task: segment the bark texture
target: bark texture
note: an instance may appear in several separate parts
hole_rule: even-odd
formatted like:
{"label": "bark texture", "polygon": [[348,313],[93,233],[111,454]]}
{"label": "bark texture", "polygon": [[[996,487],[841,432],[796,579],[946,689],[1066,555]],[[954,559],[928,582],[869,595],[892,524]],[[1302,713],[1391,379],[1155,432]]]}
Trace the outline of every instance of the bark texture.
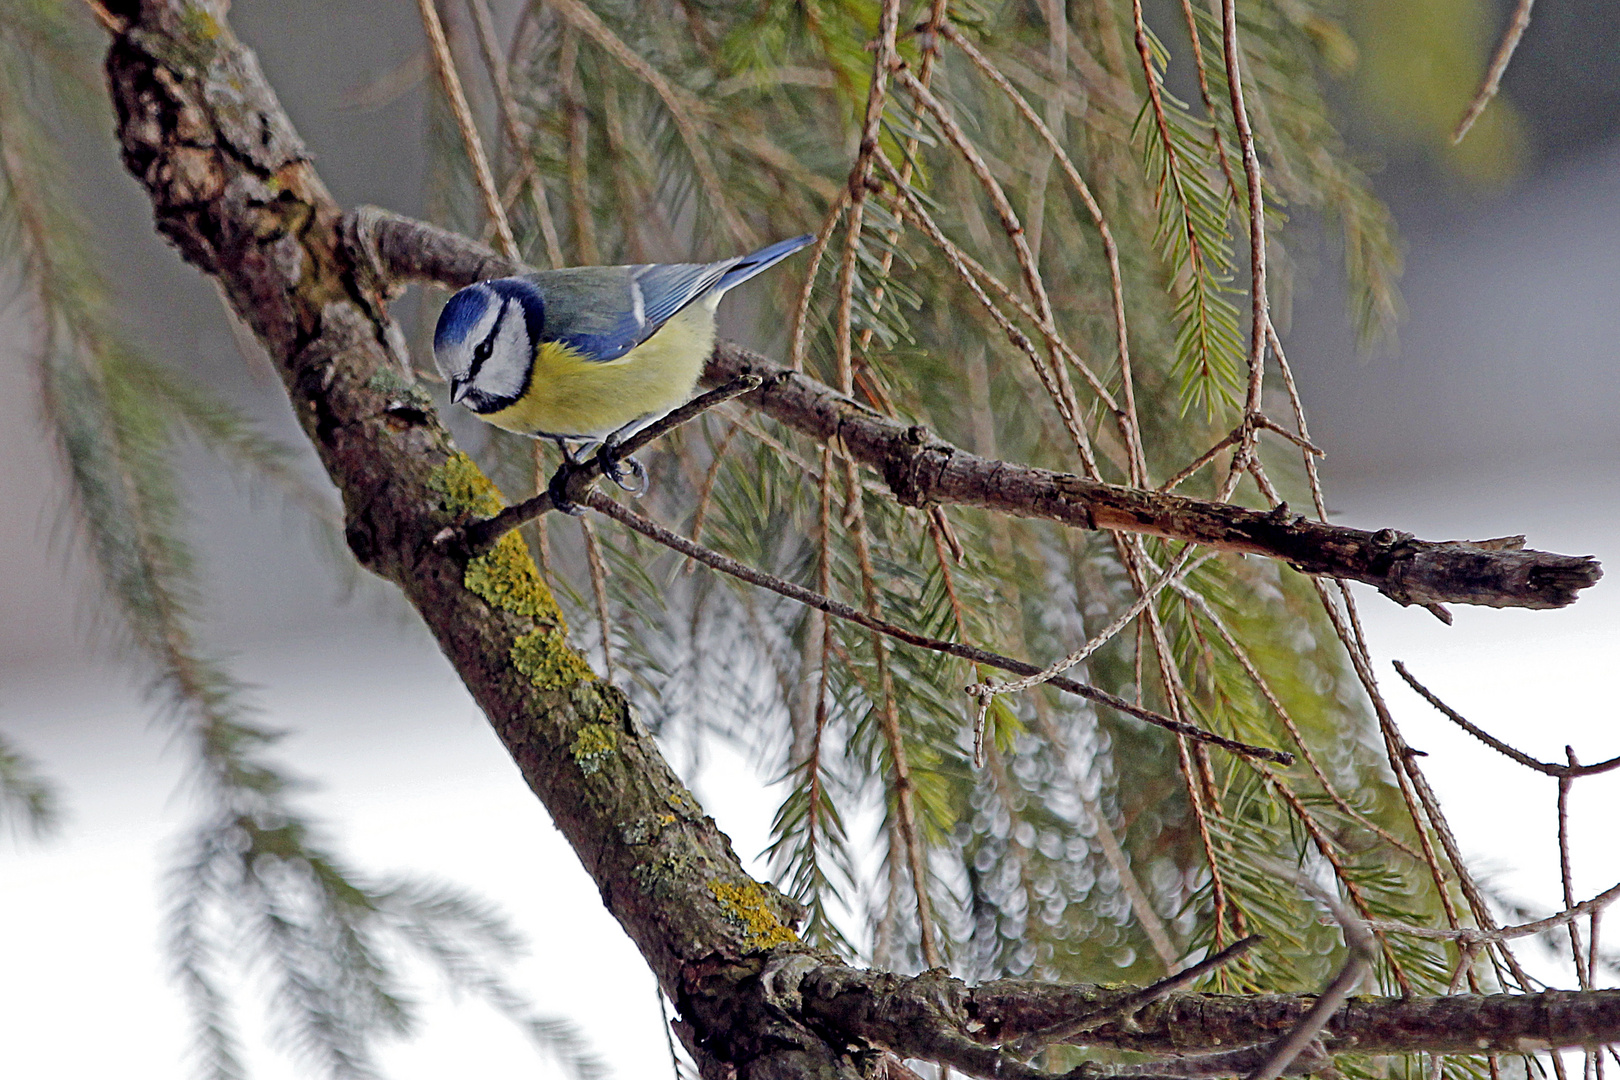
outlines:
{"label": "bark texture", "polygon": [[[331,199],[250,52],[233,38],[219,6],[167,0],[107,4],[117,22],[106,66],[124,162],[151,198],[156,226],[190,263],[214,278],[273,358],[302,426],[343,497],[349,543],[360,563],[402,588],[597,884],[604,900],[680,1010],[679,1032],[708,1080],[874,1077],[899,1055],[968,1062],[977,1072],[1011,1076],[1029,1068],[997,1052],[996,1044],[1117,1003],[1120,990],[1000,982],[973,989],[935,972],[912,979],[855,970],[808,951],[792,934],[796,905],[744,874],[726,839],[675,777],[619,692],[597,678],[566,642],[561,615],[515,535],[471,558],[433,540],[447,528],[495,512],[502,499],[436,420],[431,401],[410,382],[377,265],[403,265],[432,245],[389,253],[394,238],[354,229]],[[1334,1044],[1358,1049],[1503,1048],[1502,1039],[1570,1046],[1620,1036],[1620,1001],[1607,993],[1508,998],[1356,1002],[1335,1019]],[[1221,998],[1182,993],[1085,1037],[1094,1043],[1170,1052],[1237,1046],[1270,1039],[1305,1006],[1303,997]],[[887,462],[900,438],[913,448],[894,481],[901,492],[939,492],[955,457],[809,385],[778,406],[784,417],[821,408],[846,445]],[[1045,476],[1053,507],[1071,504],[1072,478]],[[716,371],[733,363],[758,361],[722,351]]]}
{"label": "bark texture", "polygon": [[[822,967],[805,975],[798,990],[805,1011],[846,1031],[920,1057],[937,1057],[928,1049],[946,1033],[982,1046],[1011,1043],[1090,1015],[1100,1022],[1068,1042],[1167,1055],[1210,1053],[1267,1043],[1286,1033],[1315,1002],[1312,995],[1234,995],[1175,993],[1121,1018],[1118,1007],[1135,988],[1054,985],[1022,980],[1000,980],[973,987],[937,972],[906,979],[888,974]],[[1588,992],[1550,991],[1533,995],[1457,995],[1445,997],[1356,997],[1335,1013],[1321,1037],[1328,1052],[1395,1053],[1416,1050],[1445,1053],[1522,1052],[1611,1042],[1620,1030],[1620,989]]]}

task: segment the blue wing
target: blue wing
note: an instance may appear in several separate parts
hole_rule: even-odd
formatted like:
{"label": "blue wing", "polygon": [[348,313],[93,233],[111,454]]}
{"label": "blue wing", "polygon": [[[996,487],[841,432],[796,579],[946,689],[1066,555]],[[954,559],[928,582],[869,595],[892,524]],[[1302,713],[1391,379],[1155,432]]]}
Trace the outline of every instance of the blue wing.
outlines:
{"label": "blue wing", "polygon": [[646,321],[654,328],[661,326],[686,306],[712,292],[723,276],[740,260],[733,259],[709,264],[651,264],[632,268],[632,278],[640,290]]}
{"label": "blue wing", "polygon": [[601,363],[619,359],[644,341],[688,305],[717,291],[723,292],[758,274],[809,243],[814,237],[806,235],[775,243],[749,255],[707,264],[648,264],[624,267],[586,267],[543,272],[529,278],[540,289],[544,307],[542,340],[565,343],[588,359]]}

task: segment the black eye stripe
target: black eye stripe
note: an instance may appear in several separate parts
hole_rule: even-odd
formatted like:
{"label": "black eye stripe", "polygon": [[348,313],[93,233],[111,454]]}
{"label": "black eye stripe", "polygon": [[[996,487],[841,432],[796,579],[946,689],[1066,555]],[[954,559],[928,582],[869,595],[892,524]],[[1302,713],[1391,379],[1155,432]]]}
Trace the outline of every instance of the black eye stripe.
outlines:
{"label": "black eye stripe", "polygon": [[503,303],[494,325],[487,336],[476,345],[473,351],[473,360],[466,377],[467,382],[476,378],[483,364],[492,355],[494,341],[499,333],[507,312],[511,305],[509,301]]}

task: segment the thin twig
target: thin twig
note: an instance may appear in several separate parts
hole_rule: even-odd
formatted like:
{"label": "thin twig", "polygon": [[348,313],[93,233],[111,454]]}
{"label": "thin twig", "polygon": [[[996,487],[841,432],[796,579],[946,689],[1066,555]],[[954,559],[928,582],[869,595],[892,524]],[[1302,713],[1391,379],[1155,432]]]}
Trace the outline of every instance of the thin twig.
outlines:
{"label": "thin twig", "polygon": [[1240,958],[1263,940],[1262,935],[1252,934],[1187,968],[1131,994],[1103,1010],[1025,1035],[1010,1047],[1014,1054],[1026,1058],[1048,1045],[1069,1040],[1075,1036],[1107,1024],[1129,1025],[1134,1016],[1147,1006],[1191,985],[1206,975]]}
{"label": "thin twig", "polygon": [[1271,688],[1238,640],[1204,596],[1180,580],[1171,586],[1199,611],[1215,630],[1254,686],[1258,689],[1298,746],[1308,766],[1330,799],[1341,811],[1399,850],[1415,859],[1422,858],[1419,853],[1349,804],[1330,781],[1291,715]]}
{"label": "thin twig", "polygon": [[[1563,893],[1563,901],[1566,909],[1575,906],[1571,865],[1568,820],[1568,798],[1574,777],[1566,775],[1558,778],[1557,811],[1557,828],[1561,882]],[[1571,920],[1567,925],[1573,964],[1581,990],[1590,989],[1590,972],[1585,968],[1577,921]],[[1565,746],[1569,766],[1573,771],[1579,764],[1572,746]]]}
{"label": "thin twig", "polygon": [[1576,778],[1610,771],[1620,766],[1620,756],[1590,765],[1564,765],[1542,762],[1493,737],[1457,713],[1412,676],[1402,661],[1395,660],[1393,666],[1410,687],[1448,718],[1475,738],[1520,764],[1540,773],[1560,778]]}
{"label": "thin twig", "polygon": [[1581,916],[1599,913],[1620,897],[1620,882],[1610,888],[1581,903],[1542,919],[1527,923],[1487,930],[1466,927],[1449,930],[1421,927],[1394,921],[1382,920],[1369,924],[1376,928],[1399,934],[1431,940],[1453,941],[1465,944],[1492,944],[1540,934],[1563,925]]}
{"label": "thin twig", "polygon": [[[1417,800],[1440,842],[1475,921],[1483,929],[1495,929],[1495,919],[1483,894],[1463,858],[1460,847],[1435,794],[1417,763],[1415,754],[1401,735],[1372,674],[1365,634],[1354,598],[1345,583],[1337,582],[1353,641],[1353,664],[1369,693],[1391,754],[1392,767],[1405,775]],[[1533,982],[1506,944],[1497,942],[1494,950],[1520,987],[1527,990]],[[1436,883],[1446,904],[1450,902],[1444,877],[1435,866]]]}
{"label": "thin twig", "polygon": [[1110,641],[1134,619],[1144,611],[1164,588],[1187,572],[1195,549],[1190,545],[1183,549],[1173,564],[1150,586],[1142,590],[1134,603],[1075,651],[1034,675],[1008,683],[998,684],[985,684],[979,696],[987,700],[989,696],[1019,692],[1047,681],[1081,662]]}
{"label": "thin twig", "polygon": [[438,75],[452,111],[466,151],[474,170],[475,179],[484,203],[487,216],[494,227],[500,250],[507,257],[515,261],[521,257],[494,182],[476,125],[464,93],[434,0],[418,0],[418,7]]}
{"label": "thin twig", "polygon": [[[1314,844],[1333,870],[1335,877],[1344,888],[1362,920],[1370,923],[1374,916],[1361,887],[1348,872],[1340,856],[1335,852],[1332,840],[1297,794],[1269,769],[1262,764],[1256,762],[1255,767],[1263,776],[1276,794],[1287,804],[1310,835]],[[1403,995],[1411,995],[1413,988],[1402,964],[1382,931],[1374,929],[1373,933],[1376,938],[1399,988]]]}
{"label": "thin twig", "polygon": [[[1310,434],[1301,396],[1285,351],[1273,324],[1268,319],[1267,336],[1289,399],[1299,437],[1305,444],[1310,444]],[[1309,485],[1318,519],[1325,521],[1327,517],[1326,505],[1315,455],[1306,452],[1303,456]]]}
{"label": "thin twig", "polygon": [[660,1012],[661,1024],[671,1062],[673,1080],[682,1080],[683,1072],[673,1036],[667,1006],[661,985],[655,985],[655,991],[657,995]]}
{"label": "thin twig", "polygon": [[[1195,752],[1203,748],[1189,746],[1186,739],[1177,739],[1178,762],[1210,872],[1215,945],[1219,946],[1223,940],[1223,924],[1228,908],[1227,889],[1210,828],[1210,816],[1220,817],[1220,802],[1208,770],[1207,758]],[[1163,692],[1173,719],[1184,722],[1188,694],[1173,660],[1157,607],[1148,605],[1143,615],[1153,647]],[[1150,563],[1145,550],[1135,538],[1115,537],[1133,585],[1140,597],[1150,594],[1144,579],[1145,569]],[[1231,905],[1234,927],[1239,935],[1245,932],[1241,908]]]}
{"label": "thin twig", "polygon": [[603,560],[595,531],[588,518],[580,517],[579,522],[583,538],[601,640],[605,677],[610,684],[615,680],[615,667],[611,648],[612,625],[606,586],[607,569]]}
{"label": "thin twig", "polygon": [[[854,374],[852,332],[853,297],[869,176],[877,146],[890,74],[897,61],[896,44],[900,7],[899,0],[882,0],[873,66],[858,151],[848,179],[850,202],[837,280],[838,288],[834,320],[836,370],[839,388],[847,397],[854,394]],[[921,948],[925,964],[931,968],[940,964],[928,888],[926,856],[916,822],[912,784],[882,632],[872,629],[872,639],[880,700],[881,728],[890,759],[897,830],[905,852],[915,898]],[[845,516],[851,527],[867,610],[875,618],[879,607],[863,504],[864,496],[857,463],[846,457],[843,462],[845,471]],[[891,844],[890,872],[896,872]]]}
{"label": "thin twig", "polygon": [[[828,698],[834,630],[832,622],[825,612],[818,611],[820,647],[817,668],[817,692],[811,750],[806,766],[810,777],[806,857],[814,861],[821,787],[820,767],[823,740],[829,715]],[[821,456],[821,474],[818,485],[818,551],[817,584],[822,595],[830,595],[832,579],[831,555],[828,540],[831,530],[831,448],[823,446]]]}
{"label": "thin twig", "polygon": [[[1360,983],[1376,955],[1371,935],[1360,921],[1343,910],[1335,900],[1315,888],[1311,888],[1319,900],[1329,907],[1343,930],[1349,955],[1343,967],[1318,997],[1312,1007],[1288,1034],[1276,1044],[1266,1062],[1247,1076],[1244,1080],[1275,1080],[1313,1042]],[[1308,885],[1304,878],[1295,877],[1303,885]]]}
{"label": "thin twig", "polygon": [[735,240],[743,244],[751,242],[752,234],[725,193],[725,188],[709,155],[706,139],[694,117],[702,108],[688,93],[673,84],[630,47],[585,4],[577,0],[543,0],[546,4],[647,84],[662,101],[687,149],[709,202]]}
{"label": "thin twig", "polygon": [[[1117,244],[1101,207],[1087,183],[1055,134],[1018,90],[968,39],[947,23],[940,32],[963,51],[981,72],[1009,98],[1024,118],[1040,135],[1085,207],[1099,233],[1109,273],[1112,309],[1124,407],[1108,402],[1119,421],[1133,465],[1131,482],[1140,486],[1146,484],[1145,461],[1138,428],[1122,273]],[[1071,354],[1071,362],[1078,364],[1078,357]]]}
{"label": "thin twig", "polygon": [[1241,441],[1243,434],[1243,427],[1234,429],[1197,458],[1157,488],[1159,492],[1169,493],[1217,457],[1222,450]]}
{"label": "thin twig", "polygon": [[112,14],[99,0],[82,0],[92,15],[104,30],[116,35],[124,33],[127,28],[127,23],[121,18]]}
{"label": "thin twig", "polygon": [[[882,632],[873,628],[872,639],[877,679],[879,683],[882,733],[890,758],[897,827],[906,855],[915,900],[921,950],[925,965],[932,970],[941,964],[928,887],[929,876],[923,840],[917,825],[913,783],[901,729],[892,675]],[[864,521],[863,496],[859,480],[858,465],[845,458],[846,504],[853,512],[857,559],[869,615],[876,617],[878,610],[876,576]]]}
{"label": "thin twig", "polygon": [[[506,58],[497,47],[493,18],[487,0],[467,0],[483,57],[496,93],[499,115],[511,154],[524,155],[525,142],[517,117],[517,106],[511,87]],[[564,266],[564,258],[558,233],[549,208],[543,174],[538,168],[522,169],[529,191],[532,209],[541,233],[548,261],[554,269]]]}
{"label": "thin twig", "polygon": [[[930,84],[939,53],[936,34],[949,23],[946,14],[947,0],[933,0],[926,21],[917,28],[922,42],[922,54],[919,79],[925,86]],[[900,229],[897,224],[888,234],[879,259],[879,267],[870,300],[870,307],[877,311],[887,293],[886,283],[891,272]],[[911,183],[920,140],[915,132],[905,140],[899,184],[905,186]],[[875,326],[870,324],[862,329],[858,345],[862,367],[870,368],[867,353],[875,333]],[[854,178],[847,190],[854,190]],[[894,409],[886,409],[892,416]],[[869,175],[869,162],[865,170]]]}
{"label": "thin twig", "polygon": [[[923,230],[944,255],[952,267],[1014,346],[1025,353],[1047,392],[1056,399],[1062,394],[1049,369],[1026,334],[998,307],[981,286],[981,282],[1017,308],[1030,323],[1038,325],[1038,318],[1028,304],[1014,294],[1008,286],[949,239],[927,211],[919,197],[908,187],[898,187],[903,201],[899,209],[901,214]],[[1057,343],[1065,358],[1079,370],[1089,386],[1112,411],[1118,412],[1119,408],[1103,382],[1060,338]],[[897,185],[900,174],[886,157],[880,157],[879,162]]]}
{"label": "thin twig", "polygon": [[1499,43],[1483,81],[1455,129],[1452,138],[1454,144],[1460,142],[1498,92],[1501,80],[1529,24],[1534,0],[1519,0]]}
{"label": "thin twig", "polygon": [[[918,28],[922,43],[922,54],[919,79],[926,86],[931,82],[933,70],[939,54],[936,34],[949,27],[945,14],[946,0],[933,0],[926,22]],[[886,282],[891,272],[895,253],[894,244],[900,232],[897,228],[890,230],[879,260],[879,266],[870,306],[876,311],[886,293]],[[902,155],[901,184],[910,184],[921,139],[915,131],[905,141]],[[869,324],[861,333],[859,348],[864,353],[869,347],[876,330]],[[876,151],[875,140],[872,149]],[[865,172],[869,173],[869,163]]]}
{"label": "thin twig", "polygon": [[1234,207],[1241,214],[1241,194],[1232,170],[1220,124],[1220,119],[1210,87],[1201,39],[1196,18],[1189,0],[1180,0],[1187,27],[1202,100],[1209,118],[1211,139],[1217,154],[1219,164],[1232,196]]}
{"label": "thin twig", "polygon": [[1135,43],[1162,152],[1165,156],[1163,180],[1155,198],[1162,205],[1162,184],[1165,179],[1174,188],[1176,201],[1183,208],[1181,232],[1185,235],[1188,257],[1194,280],[1206,274],[1206,256],[1196,230],[1190,209],[1193,204],[1183,181],[1180,162],[1163,103],[1163,76],[1154,64],[1152,44],[1146,24],[1141,0],[1132,0],[1132,19]]}
{"label": "thin twig", "polygon": [[1301,449],[1308,455],[1319,457],[1326,457],[1325,451],[1318,447],[1302,436],[1282,426],[1265,414],[1261,413],[1253,417],[1253,422],[1260,428],[1274,432]]}
{"label": "thin twig", "polygon": [[[1204,854],[1210,873],[1213,939],[1216,946],[1220,946],[1224,940],[1225,925],[1229,906],[1227,889],[1209,826],[1209,815],[1195,777],[1195,771],[1186,739],[1177,739],[1177,746],[1179,770],[1183,778]],[[1173,710],[1179,709],[1179,702],[1167,684],[1166,696]],[[1164,661],[1160,659],[1161,677],[1168,669]]]}
{"label": "thin twig", "polygon": [[915,75],[902,67],[895,76],[910,92],[922,110],[930,116],[964,160],[995,208],[1021,270],[1037,316],[1037,326],[1047,343],[1052,374],[1057,385],[1054,401],[1073,439],[1089,476],[1098,476],[1089,437],[1084,433],[1075,396],[1061,350],[1055,343],[1060,340],[1048,294],[1016,212],[984,159],[950,111]]}
{"label": "thin twig", "polygon": [[733,420],[729,424],[719,441],[714,447],[711,460],[701,486],[691,528],[691,534],[694,541],[701,543],[703,527],[712,496],[719,473],[731,444],[742,429],[741,422]]}
{"label": "thin twig", "polygon": [[[619,446],[618,453],[621,458],[629,456],[671,430],[688,422],[708,409],[760,387],[763,381],[758,375],[745,374],[697,397],[639,431]],[[508,531],[555,508],[549,491],[541,491],[529,499],[505,508],[494,516],[467,526],[462,540],[470,552],[483,552]],[[602,474],[601,464],[594,459],[576,466],[572,482],[577,487],[584,487]]]}
{"label": "thin twig", "polygon": [[[537,517],[531,522],[533,526],[532,533],[535,539],[539,565],[542,574],[548,581],[553,579],[553,559],[546,517]],[[544,492],[546,485],[545,441],[533,440],[532,452],[533,472],[533,490],[537,493]]]}
{"label": "thin twig", "polygon": [[[1027,226],[1031,248],[1038,260],[1042,252],[1047,195],[1053,155],[1035,151],[1033,164],[1027,167],[1030,177],[1025,202],[1027,209]],[[1069,65],[1069,30],[1066,0],[1040,0],[1039,6],[1047,27],[1047,62],[1052,73],[1067,72]],[[1046,95],[1046,114],[1052,128],[1061,134],[1066,134],[1066,115],[1061,84],[1053,84]]]}
{"label": "thin twig", "polygon": [[795,307],[790,336],[789,369],[796,371],[803,371],[806,343],[806,329],[814,284],[828,244],[840,218],[848,206],[850,197],[847,187],[840,190],[829,209],[812,245],[803,283]]}
{"label": "thin twig", "polygon": [[1249,380],[1245,412],[1251,415],[1261,413],[1263,371],[1269,321],[1269,300],[1267,292],[1266,235],[1263,185],[1259,160],[1243,96],[1242,74],[1235,13],[1235,0],[1222,0],[1223,42],[1230,100],[1247,185],[1251,266],[1251,334],[1249,352]]}
{"label": "thin twig", "polygon": [[595,222],[590,201],[589,150],[590,120],[578,67],[580,52],[579,35],[571,25],[564,29],[558,64],[558,80],[562,89],[562,110],[566,142],[565,170],[568,180],[568,206],[573,232],[575,255],[583,264],[594,265],[601,261],[597,243]]}
{"label": "thin twig", "polygon": [[[592,491],[581,501],[659,543],[722,572],[824,612],[909,644],[1021,675],[1041,674],[1039,667],[968,644],[930,638],[731,559],[691,541],[626,508],[599,491]],[[1148,710],[1089,685],[1060,677],[1047,680],[1055,687],[1184,736],[1243,755],[1289,765],[1295,761],[1293,754],[1232,740]]]}

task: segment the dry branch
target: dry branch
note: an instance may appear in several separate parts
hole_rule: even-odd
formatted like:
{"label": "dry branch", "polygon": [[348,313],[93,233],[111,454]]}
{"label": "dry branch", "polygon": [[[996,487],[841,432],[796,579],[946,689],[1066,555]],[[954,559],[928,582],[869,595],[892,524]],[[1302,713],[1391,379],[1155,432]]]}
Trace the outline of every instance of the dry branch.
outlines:
{"label": "dry branch", "polygon": [[1224,550],[1279,558],[1302,572],[1365,582],[1401,604],[1467,603],[1498,607],[1558,608],[1573,602],[1578,591],[1594,584],[1602,573],[1596,559],[1523,549],[1523,538],[1484,542],[1420,540],[1391,528],[1372,532],[1310,520],[1282,506],[1267,512],[1086,480],[1078,476],[978,457],[931,436],[925,429],[882,418],[803,375],[770,381],[782,369],[748,350],[723,342],[709,362],[705,382],[720,383],[748,370],[766,377],[769,385],[750,399],[758,409],[801,433],[836,446],[881,473],[898,500],[907,505],[958,504],[1053,520],[1076,527],[1153,534]]}

